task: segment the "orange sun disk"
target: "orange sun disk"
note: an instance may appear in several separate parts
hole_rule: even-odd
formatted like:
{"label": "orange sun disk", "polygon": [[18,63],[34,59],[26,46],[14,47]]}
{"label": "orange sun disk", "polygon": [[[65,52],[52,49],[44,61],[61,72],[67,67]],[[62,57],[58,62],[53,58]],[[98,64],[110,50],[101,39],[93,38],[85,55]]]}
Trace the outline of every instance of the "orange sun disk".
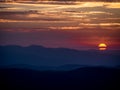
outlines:
{"label": "orange sun disk", "polygon": [[99,49],[100,50],[106,50],[107,46],[105,43],[101,43],[98,45]]}

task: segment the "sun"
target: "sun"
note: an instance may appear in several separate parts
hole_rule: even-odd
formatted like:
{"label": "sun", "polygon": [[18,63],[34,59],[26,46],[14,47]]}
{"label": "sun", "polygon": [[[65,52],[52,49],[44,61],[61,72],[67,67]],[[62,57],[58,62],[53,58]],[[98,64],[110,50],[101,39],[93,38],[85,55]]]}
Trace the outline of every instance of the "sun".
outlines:
{"label": "sun", "polygon": [[107,45],[104,43],[100,43],[98,46],[99,50],[106,50],[107,49]]}
{"label": "sun", "polygon": [[98,46],[99,48],[106,47],[108,46],[104,43],[100,43]]}

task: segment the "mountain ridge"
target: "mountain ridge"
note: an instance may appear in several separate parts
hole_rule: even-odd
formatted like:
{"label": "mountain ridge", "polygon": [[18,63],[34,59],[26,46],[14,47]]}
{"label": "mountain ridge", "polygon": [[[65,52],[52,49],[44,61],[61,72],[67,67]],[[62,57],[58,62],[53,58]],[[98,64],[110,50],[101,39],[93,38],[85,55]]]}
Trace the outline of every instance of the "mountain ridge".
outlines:
{"label": "mountain ridge", "polygon": [[60,89],[64,90],[68,89],[75,90],[76,88],[76,90],[80,89],[85,90],[91,89],[94,90],[98,89],[96,90],[115,89],[119,89],[120,87],[119,88],[120,73],[120,69],[109,68],[101,67],[89,67],[85,68],[81,68],[76,70],[68,71],[37,71],[26,69],[0,69],[0,79],[1,86],[0,88],[4,87],[6,89],[11,89],[13,90],[20,89],[24,90],[29,89],[31,90],[32,89],[36,90],[41,89],[50,89],[55,90],[59,88]]}
{"label": "mountain ridge", "polygon": [[89,65],[98,65],[112,66],[116,66],[120,65],[120,51],[118,50],[107,51],[89,50],[82,50],[82,51],[70,49],[62,48],[48,48],[41,46],[31,46],[25,47],[9,45],[7,46],[0,46],[0,66],[2,65],[21,64],[25,64],[39,66],[59,66],[68,64],[72,64]]}

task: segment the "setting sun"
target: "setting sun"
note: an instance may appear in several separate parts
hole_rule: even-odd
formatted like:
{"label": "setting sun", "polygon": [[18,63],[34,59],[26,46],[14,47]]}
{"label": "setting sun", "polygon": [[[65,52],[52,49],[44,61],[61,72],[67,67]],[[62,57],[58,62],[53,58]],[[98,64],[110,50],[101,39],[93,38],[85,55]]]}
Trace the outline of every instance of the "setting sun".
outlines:
{"label": "setting sun", "polygon": [[101,43],[98,45],[99,49],[100,50],[106,50],[107,46],[105,43]]}
{"label": "setting sun", "polygon": [[99,48],[106,47],[108,46],[104,43],[100,43],[98,46]]}

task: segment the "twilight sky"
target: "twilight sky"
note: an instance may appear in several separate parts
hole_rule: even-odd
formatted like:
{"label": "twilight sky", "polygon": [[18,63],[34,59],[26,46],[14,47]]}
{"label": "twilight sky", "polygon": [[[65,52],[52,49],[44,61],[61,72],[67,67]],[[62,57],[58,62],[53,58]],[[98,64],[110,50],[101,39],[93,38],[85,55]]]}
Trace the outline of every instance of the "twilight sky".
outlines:
{"label": "twilight sky", "polygon": [[59,2],[41,2],[43,3],[37,2],[39,3],[31,2],[20,2],[22,3],[16,2],[18,3],[0,3],[0,45],[20,45],[24,46],[33,45],[42,45],[48,47],[61,47],[79,49],[97,49],[97,45],[100,43],[105,43],[108,45],[108,49],[120,49],[120,3],[111,3],[105,2],[107,3],[99,2],[78,2],[66,4]]}

